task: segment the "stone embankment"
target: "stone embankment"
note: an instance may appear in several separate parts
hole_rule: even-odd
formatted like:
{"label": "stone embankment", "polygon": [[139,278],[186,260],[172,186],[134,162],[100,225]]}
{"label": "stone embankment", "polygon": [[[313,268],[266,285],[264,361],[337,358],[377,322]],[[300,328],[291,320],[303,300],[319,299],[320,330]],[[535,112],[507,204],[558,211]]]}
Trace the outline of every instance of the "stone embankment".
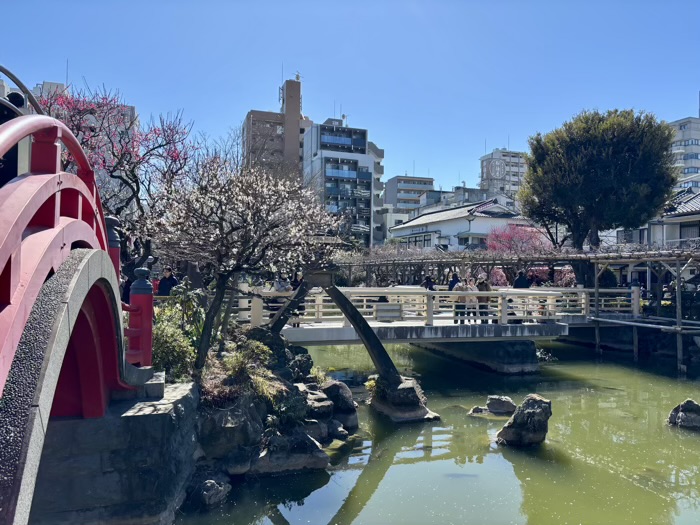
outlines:
{"label": "stone embankment", "polygon": [[[204,405],[204,389],[190,383],[164,385],[162,377],[159,391],[140,393],[147,398],[113,401],[105,418],[52,420],[49,426],[36,487],[31,517],[31,523],[71,524],[104,523],[136,525],[165,525],[173,522],[176,510],[187,497],[186,506],[209,507],[222,503],[234,486],[234,479],[246,476],[270,475],[309,469],[323,471],[330,462],[321,445],[347,438],[358,426],[356,406],[349,388],[339,381],[327,380],[318,385],[318,378],[310,374],[313,363],[306,349],[288,345],[283,338],[259,329],[251,334],[272,349],[271,369],[264,369],[269,386],[283,391],[282,405],[273,410],[265,399],[249,388],[238,391],[234,385],[228,402],[222,406]],[[296,415],[283,422],[286,409]]]}
{"label": "stone embankment", "polygon": [[[245,334],[271,348],[273,357],[270,362],[275,387],[285,391],[283,407],[274,409],[255,392],[247,392],[224,406],[201,407],[198,421],[199,457],[195,474],[188,490],[189,502],[196,505],[213,506],[224,500],[232,477],[270,475],[294,471],[325,469],[329,463],[329,457],[323,450],[322,445],[331,443],[334,439],[345,440],[358,427],[357,406],[347,385],[339,381],[326,380],[319,384],[317,377],[310,374],[314,363],[305,348],[291,345],[281,336],[257,327]],[[287,408],[304,415],[296,422],[282,424],[285,415],[279,413]]]}

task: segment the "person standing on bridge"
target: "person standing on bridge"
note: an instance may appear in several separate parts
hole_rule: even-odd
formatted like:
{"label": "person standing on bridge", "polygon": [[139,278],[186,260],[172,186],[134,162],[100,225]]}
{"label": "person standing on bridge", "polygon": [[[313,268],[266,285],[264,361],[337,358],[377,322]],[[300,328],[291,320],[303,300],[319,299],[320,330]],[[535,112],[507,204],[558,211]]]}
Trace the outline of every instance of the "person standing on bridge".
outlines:
{"label": "person standing on bridge", "polygon": [[[489,308],[490,297],[481,295],[477,297],[479,315],[482,319],[482,324],[488,324]],[[476,284],[478,291],[483,292],[491,292],[493,287],[488,283],[486,274],[481,274],[478,278]]]}
{"label": "person standing on bridge", "polygon": [[530,288],[531,283],[525,275],[524,271],[518,271],[518,275],[513,284],[513,288],[518,289],[523,289]]}
{"label": "person standing on bridge", "polygon": [[461,282],[461,280],[458,273],[453,273],[452,277],[448,284],[448,291],[454,291],[455,286]]}

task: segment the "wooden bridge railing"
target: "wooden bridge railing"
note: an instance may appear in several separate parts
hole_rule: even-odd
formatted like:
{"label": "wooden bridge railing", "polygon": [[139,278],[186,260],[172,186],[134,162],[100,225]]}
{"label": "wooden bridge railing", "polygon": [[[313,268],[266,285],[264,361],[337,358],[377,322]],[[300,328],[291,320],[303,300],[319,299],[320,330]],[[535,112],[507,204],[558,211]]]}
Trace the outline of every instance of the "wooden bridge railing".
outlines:
{"label": "wooden bridge railing", "polygon": [[[483,322],[497,322],[505,324],[515,322],[553,322],[565,316],[590,316],[597,310],[594,289],[572,288],[561,288],[501,289],[490,292],[464,292],[430,291],[417,287],[394,287],[390,288],[340,288],[366,319],[384,321],[411,321],[429,326],[437,323],[479,319]],[[239,320],[249,320],[254,327],[267,321],[292,293],[257,290],[254,298],[240,300],[238,311]],[[309,295],[295,322],[311,323],[340,322],[349,325],[340,311],[326,294],[320,291]],[[606,313],[625,313],[638,316],[640,311],[640,297],[638,288],[628,289],[615,288],[598,290],[598,311]]]}

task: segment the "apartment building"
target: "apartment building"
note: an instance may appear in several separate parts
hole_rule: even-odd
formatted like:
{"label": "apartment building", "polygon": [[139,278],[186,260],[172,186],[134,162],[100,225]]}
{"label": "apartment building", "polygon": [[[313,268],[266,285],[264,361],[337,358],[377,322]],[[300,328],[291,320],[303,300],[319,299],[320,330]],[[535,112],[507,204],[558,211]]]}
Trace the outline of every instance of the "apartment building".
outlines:
{"label": "apartment building", "polygon": [[314,123],[302,114],[301,82],[297,80],[286,80],[279,90],[279,99],[281,107],[279,112],[255,110],[250,110],[246,116],[243,126],[243,148],[246,162],[248,166],[258,166],[276,169],[282,167],[301,170],[303,151],[303,137],[306,130]]}
{"label": "apartment building", "polygon": [[527,164],[525,158],[525,153],[513,151],[502,148],[493,150],[491,153],[480,157],[481,170],[480,171],[480,188],[494,194],[504,194],[514,199],[522,184],[527,168]]}
{"label": "apartment building", "polygon": [[427,191],[432,191],[434,188],[434,179],[430,177],[417,177],[405,175],[403,176],[395,176],[389,179],[385,183],[384,198],[384,203],[392,206],[397,210],[401,210],[408,211],[416,208],[421,205],[421,195]]}
{"label": "apartment building", "polygon": [[303,174],[305,183],[315,186],[328,211],[344,218],[343,223],[347,233],[352,235],[368,247],[374,244],[381,244],[384,240],[379,212],[382,206],[381,197],[382,186],[380,179],[384,171],[383,165],[384,151],[368,140],[368,130],[348,127],[343,119],[328,119],[321,124],[313,124],[306,130],[303,140]]}
{"label": "apartment building", "polygon": [[674,164],[679,170],[679,179],[677,189],[692,188],[700,188],[700,118],[696,117],[689,117],[669,123],[674,129],[676,133],[672,146],[672,151],[674,158]]}

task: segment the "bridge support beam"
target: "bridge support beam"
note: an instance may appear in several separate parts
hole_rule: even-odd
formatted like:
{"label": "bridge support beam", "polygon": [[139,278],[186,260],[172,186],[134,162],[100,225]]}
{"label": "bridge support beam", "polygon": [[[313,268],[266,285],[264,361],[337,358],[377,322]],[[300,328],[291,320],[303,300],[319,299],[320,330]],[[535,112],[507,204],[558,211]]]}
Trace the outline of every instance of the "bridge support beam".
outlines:
{"label": "bridge support beam", "polygon": [[[419,384],[415,379],[402,377],[399,373],[381,341],[369,324],[346,296],[335,285],[323,288],[352,325],[365,346],[379,374],[374,377],[375,387],[371,400],[370,405],[396,423],[439,420],[440,416],[436,413],[429,410],[426,405],[427,400]],[[428,296],[428,302],[433,300]]]}

